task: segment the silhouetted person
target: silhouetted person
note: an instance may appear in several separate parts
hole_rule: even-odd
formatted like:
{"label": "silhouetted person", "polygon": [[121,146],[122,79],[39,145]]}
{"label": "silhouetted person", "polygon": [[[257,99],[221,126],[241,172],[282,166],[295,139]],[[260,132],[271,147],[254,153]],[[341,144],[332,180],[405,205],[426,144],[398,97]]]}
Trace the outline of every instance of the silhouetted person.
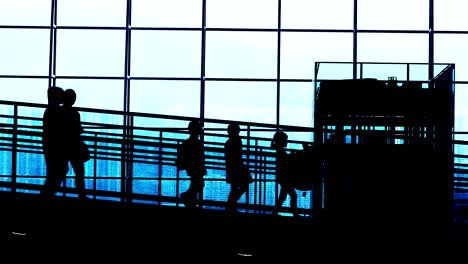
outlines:
{"label": "silhouetted person", "polygon": [[64,92],[62,88],[56,87],[50,87],[47,92],[48,100],[48,105],[45,110],[43,116],[43,127],[42,144],[46,167],[46,179],[41,194],[42,197],[48,199],[53,197],[58,190],[68,171],[68,162],[64,154],[64,145],[65,147],[63,136],[63,111],[60,105],[63,103]]}
{"label": "silhouetted person", "polygon": [[224,150],[226,170],[226,181],[230,186],[230,190],[227,201],[226,211],[229,213],[237,212],[237,204],[242,195],[248,191],[249,184],[253,181],[248,168],[243,162],[242,157],[242,141],[240,135],[239,137],[240,129],[238,122],[231,122],[228,126],[227,130],[229,137],[224,145]]}
{"label": "silhouetted person", "polygon": [[178,150],[178,154],[181,157],[177,165],[179,169],[186,170],[187,175],[190,177],[190,186],[186,191],[180,194],[180,198],[186,207],[191,208],[197,207],[198,196],[202,194],[203,189],[205,185],[204,181],[204,177],[207,173],[205,162],[204,146],[199,137],[202,131],[202,126],[198,120],[192,120],[187,127],[190,135],[188,139],[184,140],[181,144]]}
{"label": "silhouetted person", "polygon": [[66,139],[66,152],[65,154],[71,165],[75,173],[75,185],[79,198],[83,199],[86,198],[85,191],[85,168],[84,163],[90,159],[90,154],[88,148],[84,142],[81,134],[84,132],[82,127],[80,114],[73,106],[76,100],[76,92],[72,89],[67,89],[64,93],[63,105],[64,123],[64,136]]}
{"label": "silhouetted person", "polygon": [[276,152],[276,180],[280,187],[280,192],[275,204],[274,214],[277,215],[288,195],[290,196],[290,207],[295,217],[298,217],[299,215],[297,211],[297,194],[293,184],[291,172],[288,171],[288,167],[290,159],[285,149],[287,145],[288,138],[287,134],[281,131],[277,131],[274,135],[271,145]]}

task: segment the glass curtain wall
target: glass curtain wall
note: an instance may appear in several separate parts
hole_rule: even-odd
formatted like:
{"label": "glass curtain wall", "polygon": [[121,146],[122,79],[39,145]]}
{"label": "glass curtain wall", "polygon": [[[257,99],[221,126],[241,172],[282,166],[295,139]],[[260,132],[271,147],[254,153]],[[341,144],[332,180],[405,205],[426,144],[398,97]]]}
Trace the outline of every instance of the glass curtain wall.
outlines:
{"label": "glass curtain wall", "polygon": [[[156,0],[88,0],[78,1],[52,0],[3,1],[0,5],[0,31],[2,35],[0,70],[1,98],[5,100],[46,103],[45,91],[51,82],[64,87],[73,87],[79,95],[76,106],[117,110],[125,110],[125,103],[130,111],[290,125],[311,127],[313,123],[313,66],[316,61],[456,63],[457,102],[463,102],[467,80],[465,68],[468,61],[463,51],[468,38],[468,22],[464,21],[462,11],[468,4],[455,0],[416,0],[409,2],[402,0],[374,1],[370,0],[341,0],[319,1],[292,0],[284,1],[258,0],[176,0],[172,1]],[[457,130],[466,130],[467,111],[461,103],[456,103]]]}
{"label": "glass curtain wall", "polygon": [[[434,63],[456,63],[455,128],[457,132],[468,131],[468,108],[465,103],[468,99],[468,56],[465,51],[468,41],[468,20],[464,19],[467,2],[456,0],[330,0],[326,1],[304,0],[110,0],[17,0],[0,2],[0,100],[46,103],[46,89],[51,84],[74,89],[79,94],[75,106],[81,107],[230,120],[313,127],[313,67],[317,61]],[[430,66],[428,72],[421,71],[421,78],[430,78],[433,73]],[[122,124],[126,120],[111,120],[112,124]],[[458,147],[457,153],[466,153],[465,147]],[[467,140],[466,135],[460,134],[457,139]],[[97,115],[83,118],[98,119]]]}
{"label": "glass curtain wall", "polygon": [[316,61],[456,63],[456,130],[467,130],[467,111],[462,105],[468,79],[465,69],[468,59],[463,51],[468,38],[468,23],[463,18],[463,12],[468,4],[455,0],[390,0],[386,1],[354,0],[307,1],[303,0],[273,1],[269,0],[169,0],[88,0],[78,1],[52,0],[18,0],[0,2],[0,31],[3,40],[0,44],[0,82],[3,100],[46,103],[45,91],[51,82],[64,87],[73,87],[79,95],[76,106],[117,110],[125,110],[125,103],[130,111],[268,123],[286,125],[313,126],[313,66]]}

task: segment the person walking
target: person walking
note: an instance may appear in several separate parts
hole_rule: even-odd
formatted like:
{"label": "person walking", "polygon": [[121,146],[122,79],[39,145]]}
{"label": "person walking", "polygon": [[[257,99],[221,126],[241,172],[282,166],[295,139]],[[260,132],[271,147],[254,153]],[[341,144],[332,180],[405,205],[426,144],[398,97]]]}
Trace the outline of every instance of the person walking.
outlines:
{"label": "person walking", "polygon": [[181,170],[186,170],[187,175],[190,177],[190,184],[188,189],[184,192],[180,194],[180,200],[187,208],[197,208],[197,202],[202,201],[202,194],[204,186],[205,186],[204,177],[207,173],[205,161],[205,156],[203,143],[200,139],[202,128],[201,124],[199,120],[191,120],[188,126],[189,138],[185,139],[179,146],[177,152],[178,157],[177,160],[177,167]]}
{"label": "person walking", "polygon": [[276,180],[280,187],[280,192],[275,204],[274,214],[277,215],[280,210],[288,195],[289,195],[290,199],[290,207],[292,211],[294,217],[299,217],[297,206],[297,193],[294,186],[291,173],[288,168],[290,159],[289,155],[285,149],[288,143],[288,137],[286,133],[281,131],[277,131],[274,135],[271,145],[274,150],[275,148],[276,166]]}
{"label": "person walking", "polygon": [[64,150],[65,143],[63,135],[64,131],[63,124],[64,118],[62,106],[64,94],[64,90],[62,88],[53,86],[48,88],[47,92],[48,104],[43,114],[42,125],[43,132],[42,137],[42,145],[46,168],[46,179],[40,193],[41,197],[47,199],[53,198],[58,190],[68,171],[68,162],[64,155],[65,149]]}
{"label": "person walking", "polygon": [[81,200],[86,198],[85,189],[85,162],[90,159],[90,155],[89,150],[82,137],[83,129],[80,114],[73,106],[76,101],[76,92],[72,89],[67,89],[64,93],[63,107],[64,123],[64,136],[67,140],[65,154],[72,167],[75,174],[75,186],[77,190],[78,196]]}
{"label": "person walking", "polygon": [[238,201],[249,189],[249,184],[253,181],[247,166],[243,161],[242,154],[242,141],[240,135],[240,127],[238,123],[233,121],[228,126],[227,131],[229,136],[224,145],[224,152],[226,171],[226,183],[230,184],[230,191],[228,195],[226,210],[227,214],[237,213]]}

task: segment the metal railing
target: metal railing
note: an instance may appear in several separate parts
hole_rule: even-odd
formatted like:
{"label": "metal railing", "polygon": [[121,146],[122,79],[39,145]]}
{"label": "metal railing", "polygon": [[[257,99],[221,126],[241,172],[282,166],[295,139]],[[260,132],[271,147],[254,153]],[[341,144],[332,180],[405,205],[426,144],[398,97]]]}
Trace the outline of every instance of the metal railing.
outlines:
{"label": "metal railing", "polygon": [[[121,202],[140,203],[149,203],[157,205],[180,206],[178,196],[189,186],[189,179],[185,172],[178,170],[175,165],[177,145],[188,136],[187,125],[194,118],[138,113],[127,113],[109,110],[78,108],[81,114],[84,131],[83,136],[91,151],[91,158],[85,165],[87,194],[95,199],[103,199]],[[45,180],[45,163],[43,159],[41,142],[42,130],[42,114],[46,105],[4,101],[0,101],[0,161],[4,165],[0,177],[0,189],[4,191],[38,193]],[[250,186],[250,190],[239,202],[239,207],[247,213],[267,213],[272,211],[278,190],[275,179],[274,155],[270,146],[271,138],[277,127],[269,124],[239,122],[241,127],[241,136],[243,141],[244,160],[249,166],[254,181]],[[227,139],[226,130],[229,120],[218,120],[204,119],[204,130],[201,137],[204,143],[208,173],[205,177],[206,184],[203,196],[203,207],[213,209],[224,209],[230,186],[225,182],[224,143]],[[58,195],[74,197],[76,193],[74,186],[74,175],[71,166],[68,175]],[[313,138],[312,128],[285,126],[278,128],[298,135],[303,138]],[[304,214],[310,213],[312,203],[310,194],[305,192],[299,201],[299,206]],[[303,144],[311,141],[291,139],[289,145],[290,149],[300,149]],[[131,120],[129,124],[151,124],[143,126],[134,125],[130,127],[124,126],[121,121],[125,115]],[[284,209],[287,214],[288,207]]]}
{"label": "metal railing", "polygon": [[[184,117],[138,113],[126,113],[117,111],[83,108],[79,108],[85,130],[84,137],[92,153],[92,158],[86,164],[86,184],[87,194],[95,199],[109,200],[126,203],[147,203],[159,206],[181,206],[178,197],[188,187],[189,179],[184,171],[179,171],[175,165],[177,145],[188,136],[186,126],[192,118]],[[45,180],[45,163],[43,159],[41,142],[42,128],[42,113],[46,105],[5,101],[0,101],[0,160],[2,167],[0,178],[0,190],[10,192],[21,192],[38,193]],[[241,135],[244,145],[244,157],[254,179],[247,194],[239,202],[240,209],[248,213],[268,213],[272,211],[279,188],[275,180],[275,166],[274,153],[270,146],[271,138],[277,129],[284,130],[292,136],[288,146],[290,150],[301,150],[303,144],[313,143],[313,128],[285,126],[247,122],[240,122],[242,131]],[[202,139],[204,143],[208,173],[205,177],[206,183],[203,196],[203,206],[208,209],[219,210],[224,209],[230,187],[225,181],[225,173],[223,145],[227,138],[226,128],[229,120],[220,120],[204,119],[204,128]],[[454,195],[456,205],[468,204],[468,155],[463,150],[468,143],[464,138],[468,133],[456,131],[454,145]],[[313,204],[311,191],[304,191],[299,195],[298,206],[304,215],[312,214]],[[59,195],[70,197],[76,197],[73,172],[71,168]],[[132,127],[124,126],[122,121],[124,116],[130,118]],[[291,214],[286,200],[284,211],[285,215]]]}

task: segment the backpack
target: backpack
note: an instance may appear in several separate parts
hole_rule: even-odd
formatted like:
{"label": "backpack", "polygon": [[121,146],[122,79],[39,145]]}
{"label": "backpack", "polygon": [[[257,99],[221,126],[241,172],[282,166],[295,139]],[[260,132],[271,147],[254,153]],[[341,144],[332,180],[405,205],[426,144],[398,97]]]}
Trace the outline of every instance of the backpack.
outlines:
{"label": "backpack", "polygon": [[187,153],[185,141],[180,144],[178,144],[177,149],[176,163],[176,167],[180,170],[186,170],[187,168]]}
{"label": "backpack", "polygon": [[305,191],[312,190],[314,184],[320,184],[322,175],[322,159],[318,150],[312,147],[308,147],[303,150],[298,151],[291,154],[289,158],[289,171],[291,174],[291,179],[294,187],[298,190]]}

